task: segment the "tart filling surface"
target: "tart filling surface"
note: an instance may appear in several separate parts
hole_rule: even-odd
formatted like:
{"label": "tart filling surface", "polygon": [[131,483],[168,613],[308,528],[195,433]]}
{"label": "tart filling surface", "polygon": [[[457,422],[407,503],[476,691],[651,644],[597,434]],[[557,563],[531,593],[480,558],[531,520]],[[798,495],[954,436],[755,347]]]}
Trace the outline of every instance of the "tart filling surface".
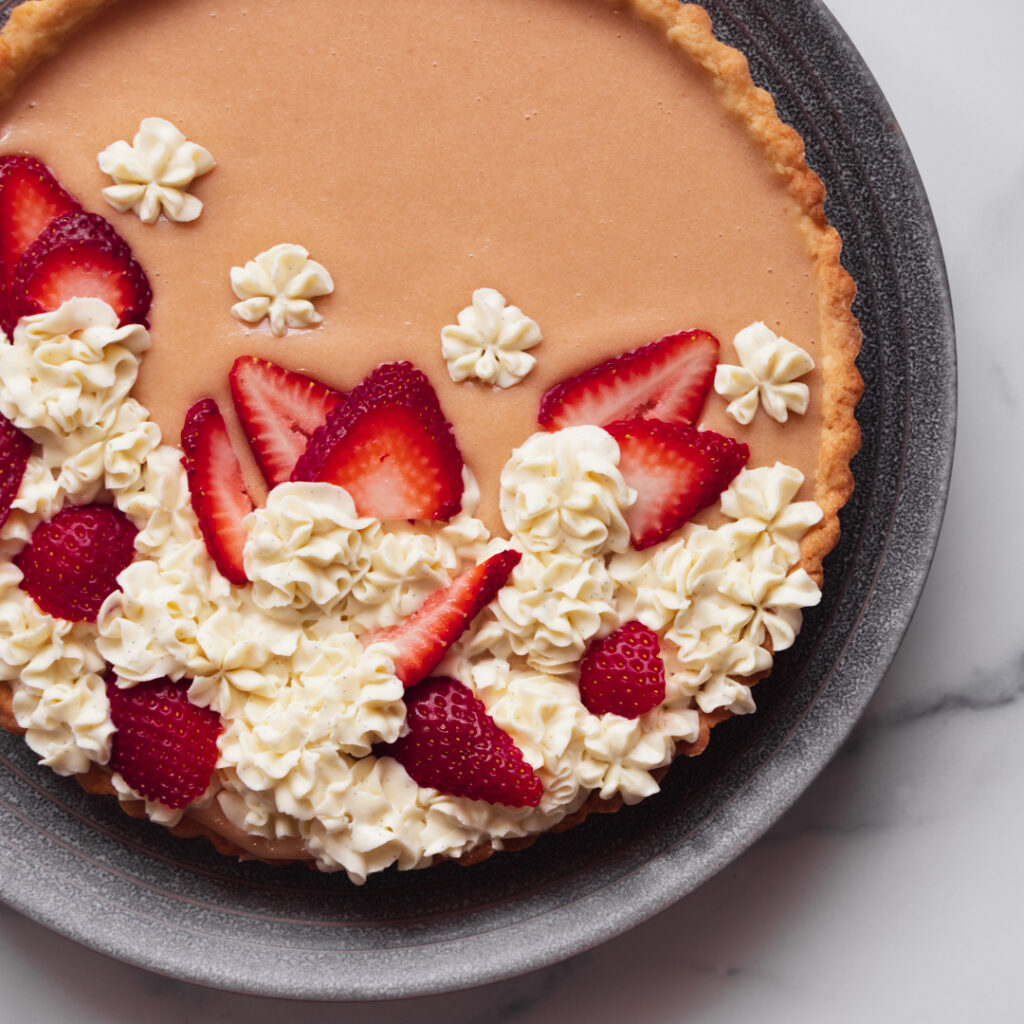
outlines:
{"label": "tart filling surface", "polygon": [[[815,604],[857,445],[854,294],[801,144],[695,5],[534,0],[434,2],[410,24],[318,2],[269,11],[228,0],[214,5],[114,6],[23,82],[4,107],[4,153],[36,155],[76,200],[114,225],[152,285],[152,303],[68,280],[62,237],[6,268],[10,343],[0,350],[0,410],[11,424],[9,463],[25,466],[0,536],[0,671],[11,697],[7,720],[49,764],[182,831],[207,831],[226,849],[268,859],[308,858],[359,881],[389,864],[416,868],[441,857],[471,859],[607,807],[648,797],[677,752],[699,752],[716,720],[755,709],[750,688],[799,632],[801,608]],[[66,619],[35,592],[29,565],[43,561],[42,530],[69,507],[112,508],[133,530],[133,554],[91,618]],[[21,6],[4,36],[11,85],[56,38],[61,2]],[[147,765],[128,738],[165,732],[162,713],[187,723],[173,767]],[[485,751],[469,768],[434,739],[458,720],[457,748]],[[76,230],[104,234],[87,213],[68,211]],[[248,87],[225,95],[217,82],[236,74]],[[134,54],[130,90],[122,88],[127,53]],[[216,768],[194,772],[213,744]],[[290,73],[295,52],[304,54],[302,81]]]}

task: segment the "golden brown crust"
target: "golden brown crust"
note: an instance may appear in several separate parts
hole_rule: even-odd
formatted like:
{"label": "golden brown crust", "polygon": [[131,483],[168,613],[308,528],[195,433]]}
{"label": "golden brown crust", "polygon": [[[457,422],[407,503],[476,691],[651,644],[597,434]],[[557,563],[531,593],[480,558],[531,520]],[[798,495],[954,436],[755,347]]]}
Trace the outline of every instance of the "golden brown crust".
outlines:
{"label": "golden brown crust", "polygon": [[70,35],[115,0],[28,0],[14,9],[0,36],[0,104],[10,97],[19,81],[41,61],[59,50]]}
{"label": "golden brown crust", "polygon": [[[822,561],[839,539],[838,513],[853,492],[853,479],[848,464],[860,446],[860,432],[853,412],[864,388],[855,364],[862,334],[851,309],[856,290],[853,280],[840,264],[841,242],[837,232],[828,224],[824,211],[825,189],[819,177],[806,166],[803,139],[779,119],[771,95],[753,83],[745,55],[716,39],[708,13],[701,7],[672,0],[603,0],[626,7],[664,33],[671,43],[707,72],[724,106],[744,121],[772,167],[787,183],[788,191],[799,209],[800,227],[815,263],[822,351],[823,390],[821,397],[822,434],[816,471],[814,498],[823,511],[823,520],[806,535],[801,546],[801,565],[820,586],[823,578]],[[29,0],[16,8],[0,36],[0,103],[10,96],[19,80],[44,58],[58,50],[77,28],[117,0]],[[252,855],[203,822],[185,818],[170,830],[180,837],[203,835],[223,854],[248,858]],[[621,796],[605,801],[593,792],[586,801],[551,830],[558,832],[576,826],[592,813],[612,813],[622,806]],[[698,738],[677,745],[676,755],[697,756],[707,747],[712,727],[732,716],[725,708],[709,713],[701,712]],[[97,766],[77,778],[89,793],[114,793],[108,770]],[[12,711],[10,686],[0,682],[0,724],[9,731],[21,733]],[[495,845],[488,842],[453,859],[464,865],[479,863],[495,853]],[[500,849],[517,850],[533,844],[537,835],[502,841]],[[121,805],[133,818],[145,815],[142,801],[121,801]],[[660,781],[668,766],[655,774]]]}
{"label": "golden brown crust", "polygon": [[0,726],[10,733],[20,735],[24,734],[25,730],[20,727],[15,718],[12,707],[13,695],[10,685],[6,682],[0,682]]}
{"label": "golden brown crust", "polygon": [[744,121],[754,139],[761,145],[772,168],[786,180],[790,194],[799,207],[801,229],[815,263],[823,364],[823,389],[821,397],[822,433],[816,470],[814,499],[823,510],[822,521],[807,533],[801,544],[802,566],[820,586],[823,580],[822,561],[839,540],[838,513],[854,491],[849,463],[860,447],[860,430],[853,413],[864,387],[855,363],[860,347],[861,331],[851,309],[856,292],[855,283],[840,263],[841,239],[825,218],[825,189],[820,177],[806,166],[804,140],[779,119],[772,96],[752,81],[746,56],[716,39],[708,13],[696,4],[679,5],[675,0],[628,0],[633,11],[665,32],[669,40],[709,74],[724,105]]}

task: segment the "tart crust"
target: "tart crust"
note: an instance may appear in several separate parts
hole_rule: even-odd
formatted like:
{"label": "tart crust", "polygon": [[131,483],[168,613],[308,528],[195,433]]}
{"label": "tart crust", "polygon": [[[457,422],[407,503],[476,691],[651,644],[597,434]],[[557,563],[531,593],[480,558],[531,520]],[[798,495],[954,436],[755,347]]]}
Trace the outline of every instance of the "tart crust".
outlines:
{"label": "tart crust", "polygon": [[[753,82],[745,55],[715,38],[710,18],[702,6],[672,0],[594,0],[631,11],[663,33],[671,43],[707,75],[724,108],[742,120],[772,169],[783,178],[800,212],[799,227],[814,262],[822,349],[821,432],[813,498],[823,511],[822,520],[802,538],[800,566],[821,586],[823,579],[822,559],[836,546],[840,532],[838,513],[853,492],[854,481],[848,464],[860,447],[860,431],[853,412],[864,388],[855,364],[862,336],[851,308],[857,287],[840,262],[841,239],[824,215],[825,188],[819,177],[806,165],[803,139],[779,119],[772,96]],[[12,95],[20,81],[40,62],[58,51],[77,29],[118,0],[23,0],[0,33],[0,104]],[[294,861],[256,857],[206,823],[186,816],[169,831],[182,838],[204,835],[220,853],[279,865]],[[592,813],[613,813],[623,805],[621,796],[604,801],[594,792],[580,807],[549,830],[560,833],[580,823]],[[544,832],[519,838],[482,844],[453,859],[464,865],[479,863],[498,851],[528,848]],[[727,708],[708,713],[701,710],[698,739],[677,745],[676,755],[697,756],[707,747],[712,727],[733,716]],[[83,789],[91,794],[116,794],[106,767],[96,765],[76,777]],[[10,733],[23,734],[13,714],[11,686],[0,681],[0,725]],[[143,801],[121,799],[120,805],[131,817],[145,817]],[[659,782],[672,765],[653,773]],[[752,685],[767,673],[746,680]]]}

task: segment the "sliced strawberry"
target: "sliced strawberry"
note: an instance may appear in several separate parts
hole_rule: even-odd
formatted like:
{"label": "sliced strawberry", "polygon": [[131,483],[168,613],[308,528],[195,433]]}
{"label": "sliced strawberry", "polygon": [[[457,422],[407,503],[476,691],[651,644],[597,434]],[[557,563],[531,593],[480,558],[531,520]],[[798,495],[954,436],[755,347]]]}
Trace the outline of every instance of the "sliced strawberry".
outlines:
{"label": "sliced strawberry", "polygon": [[303,374],[251,356],[241,356],[234,362],[230,374],[230,382],[235,408],[264,477],[270,487],[289,480],[297,462],[305,451],[311,435],[324,425],[330,412],[344,400],[344,395]]}
{"label": "sliced strawberry", "polygon": [[51,520],[35,527],[28,544],[14,560],[24,576],[20,586],[43,611],[53,616],[71,621],[95,621],[101,605],[108,595],[117,590],[116,576],[132,561],[137,530],[122,512],[106,504],[62,508]]}
{"label": "sliced strawberry", "polygon": [[548,430],[587,424],[602,426],[614,421],[635,418],[659,419],[666,422],[693,423],[699,414],[712,383],[718,360],[719,344],[715,337],[705,331],[693,330],[667,336],[656,342],[611,359],[550,388],[542,398],[538,420]]}
{"label": "sliced strawberry", "polygon": [[395,673],[407,687],[416,684],[429,675],[479,612],[495,597],[521,558],[521,553],[508,548],[457,577],[444,587],[430,595],[410,617],[397,625],[377,630],[365,637],[367,643],[386,641],[397,645],[399,652],[395,660]]}
{"label": "sliced strawberry", "polygon": [[209,785],[218,755],[218,738],[223,728],[217,712],[190,703],[187,694],[189,680],[174,681],[162,678],[122,689],[111,679],[106,683],[111,719],[117,731],[113,736],[109,768],[120,773],[129,786],[148,800],[157,801],[172,809],[181,809],[203,794]]}
{"label": "sliced strawberry", "polygon": [[74,297],[95,297],[105,300],[118,315],[121,324],[136,323],[148,327],[147,315],[151,301],[151,290],[147,277],[122,238],[102,216],[74,210],[55,219],[29,247],[14,268],[9,291],[9,315],[15,321],[22,316],[56,309],[65,301]]}
{"label": "sliced strawberry", "polygon": [[665,698],[665,674],[657,633],[634,619],[626,623],[610,635],[591,644],[581,662],[579,686],[582,703],[593,715],[612,714],[633,719],[658,706]]}
{"label": "sliced strawberry", "polygon": [[292,479],[324,481],[340,485],[350,492],[359,514],[380,519],[448,519],[461,508],[463,461],[450,426],[425,375],[409,362],[379,365],[329,416],[326,424],[313,434],[292,475]]}
{"label": "sliced strawberry", "polygon": [[747,445],[711,431],[701,431],[684,424],[670,424],[650,419],[636,419],[610,424],[606,428],[620,446],[619,468],[627,484],[639,493],[626,515],[634,547],[641,550],[660,541],[713,502],[750,458]]}
{"label": "sliced strawberry", "polygon": [[[6,291],[15,267],[24,253],[51,222],[64,214],[81,209],[79,203],[59,185],[46,166],[34,157],[22,155],[0,156],[0,284]],[[13,324],[7,323],[5,317],[5,329],[9,334]]]}
{"label": "sliced strawberry", "polygon": [[30,439],[0,414],[0,529],[4,525],[8,517],[12,503],[17,496],[32,447]]}
{"label": "sliced strawberry", "polygon": [[255,507],[247,489],[239,462],[230,440],[224,420],[214,400],[207,398],[196,403],[188,410],[181,438],[184,455],[182,461],[188,476],[192,507],[196,514],[208,551],[221,573],[233,584],[242,585],[247,582],[243,559],[243,551],[247,534],[242,521]]}
{"label": "sliced strawberry", "polygon": [[451,795],[517,807],[538,805],[543,792],[541,783],[510,736],[490,718],[483,703],[464,684],[454,679],[441,677],[428,680],[406,693],[408,733],[392,744],[378,748],[378,753],[394,757],[419,786],[430,787]]}

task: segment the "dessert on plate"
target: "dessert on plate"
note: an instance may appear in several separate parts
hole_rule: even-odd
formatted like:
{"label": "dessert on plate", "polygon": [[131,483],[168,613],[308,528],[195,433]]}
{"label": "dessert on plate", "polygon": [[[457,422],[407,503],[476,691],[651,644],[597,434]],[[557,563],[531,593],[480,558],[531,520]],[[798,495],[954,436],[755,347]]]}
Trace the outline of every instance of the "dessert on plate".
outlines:
{"label": "dessert on plate", "polygon": [[286,4],[27,0],[0,35],[0,325],[0,716],[49,767],[184,835],[206,834],[222,852],[274,862],[302,860],[361,882],[372,872],[455,859],[467,864],[655,793],[669,764],[704,749],[716,722],[755,710],[752,688],[799,633],[802,609],[816,604],[852,482],[859,336],[837,235],[824,218],[822,185],[739,53],[717,41],[702,7],[659,0],[431,0],[414,17],[327,0]]}

